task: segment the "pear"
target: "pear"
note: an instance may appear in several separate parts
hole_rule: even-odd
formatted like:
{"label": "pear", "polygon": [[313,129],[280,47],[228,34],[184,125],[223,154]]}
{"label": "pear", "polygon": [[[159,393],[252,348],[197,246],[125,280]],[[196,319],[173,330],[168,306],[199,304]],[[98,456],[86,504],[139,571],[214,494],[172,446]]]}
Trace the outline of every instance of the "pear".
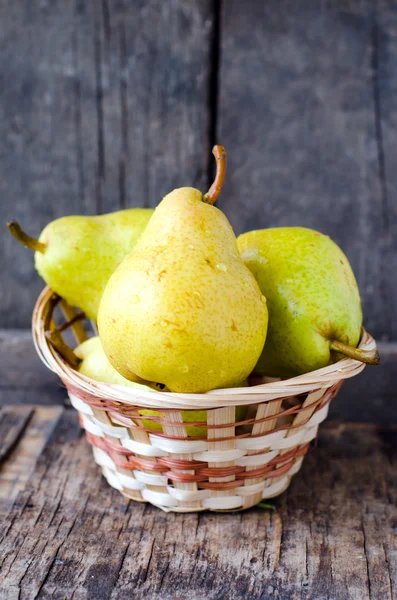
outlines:
{"label": "pear", "polygon": [[133,376],[130,380],[125,379],[122,375],[119,374],[109,362],[103,349],[99,335],[86,340],[75,349],[74,353],[81,361],[78,366],[78,370],[81,374],[98,381],[131,387],[138,387],[142,386],[160,391],[164,389],[164,386],[144,380],[137,376]]}
{"label": "pear", "polygon": [[364,362],[377,363],[379,358],[376,352],[355,349],[360,339],[362,323],[362,312],[358,286],[348,260],[342,251],[329,237],[311,229],[296,227],[284,227],[247,232],[238,237],[238,245],[242,258],[257,280],[262,292],[267,298],[269,313],[269,329],[265,346],[255,370],[258,374],[284,378],[298,375],[324,367],[345,355]]}
{"label": "pear", "polygon": [[253,276],[240,258],[233,230],[224,214],[212,205],[219,194],[224,180],[226,157],[223,147],[215,146],[213,151],[217,161],[217,174],[213,185],[205,196],[197,189],[187,187],[174,190],[162,200],[132,252],[124,259],[109,280],[102,297],[98,315],[99,334],[108,359],[121,374],[128,379],[135,373],[144,379],[162,382],[173,392],[200,393],[216,388],[230,387],[245,379],[253,369],[262,351],[267,332],[267,311],[266,302]]}
{"label": "pear", "polygon": [[[145,389],[150,391],[151,388],[160,391],[168,391],[164,387],[154,383],[146,381],[136,377],[134,381],[127,380],[123,376],[119,374],[109,362],[103,350],[100,338],[96,336],[85,341],[74,350],[74,353],[81,361],[78,367],[78,371],[85,376],[100,382],[121,385],[138,389]],[[207,411],[182,411],[182,417],[184,422],[206,422],[207,418]],[[202,427],[192,426],[188,426],[185,431],[189,437],[207,436],[207,429]],[[142,423],[144,427],[153,430],[161,431],[163,426],[155,421],[143,418]],[[154,416],[158,417],[160,413],[156,410],[148,409],[141,409],[138,413],[143,416]],[[244,418],[245,411],[244,407],[237,407],[236,412],[236,418],[239,422]],[[242,387],[247,385],[246,380],[239,385]]]}
{"label": "pear", "polygon": [[77,306],[83,310],[87,317],[96,320],[100,298],[110,276],[124,257],[133,247],[153,214],[153,210],[133,208],[98,216],[68,216],[57,219],[46,226],[37,240],[25,234],[16,222],[7,223],[9,230],[21,243],[35,251],[35,267],[49,287],[67,301],[70,305]]}

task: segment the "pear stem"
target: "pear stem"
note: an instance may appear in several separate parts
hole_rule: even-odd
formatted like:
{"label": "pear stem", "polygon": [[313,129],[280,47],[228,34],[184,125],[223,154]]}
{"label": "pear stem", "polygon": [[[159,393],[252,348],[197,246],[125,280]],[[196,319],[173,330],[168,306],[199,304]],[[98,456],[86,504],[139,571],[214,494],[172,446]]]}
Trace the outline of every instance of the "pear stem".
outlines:
{"label": "pear stem", "polygon": [[46,251],[47,245],[34,238],[33,238],[25,233],[17,222],[13,221],[6,224],[11,234],[24,246],[36,251],[43,253]]}
{"label": "pear stem", "polygon": [[67,345],[60,334],[59,330],[55,329],[56,330],[46,331],[45,335],[47,339],[64,360],[72,367],[77,368],[81,361],[71,349]]}
{"label": "pear stem", "polygon": [[333,350],[353,359],[367,364],[376,365],[380,363],[380,358],[377,349],[375,348],[372,350],[365,350],[352,347],[346,345],[336,340],[330,340],[330,346],[331,350]]}
{"label": "pear stem", "polygon": [[226,151],[223,145],[215,145],[212,150],[212,152],[216,160],[216,173],[214,181],[211,186],[209,190],[203,197],[203,202],[213,205],[216,201],[220,194],[225,181],[227,160],[226,155]]}

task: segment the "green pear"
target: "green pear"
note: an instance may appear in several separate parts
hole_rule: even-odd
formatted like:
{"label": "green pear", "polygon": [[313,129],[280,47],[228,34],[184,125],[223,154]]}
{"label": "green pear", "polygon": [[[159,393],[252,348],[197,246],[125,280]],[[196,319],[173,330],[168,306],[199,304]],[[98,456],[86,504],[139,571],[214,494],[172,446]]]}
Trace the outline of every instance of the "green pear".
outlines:
{"label": "green pear", "polygon": [[360,339],[362,323],[362,312],[358,287],[348,260],[342,251],[329,237],[311,229],[296,227],[284,227],[247,232],[238,237],[238,245],[242,258],[257,280],[262,292],[267,298],[269,313],[269,327],[266,344],[254,372],[259,374],[280,377],[291,377],[324,367],[338,359],[343,354],[364,362],[378,363],[377,353],[355,349]]}
{"label": "green pear", "polygon": [[240,258],[233,230],[223,213],[212,205],[219,193],[224,179],[225,156],[223,147],[214,146],[218,169],[214,184],[205,196],[198,190],[188,187],[176,189],[162,200],[134,249],[121,263],[109,280],[102,297],[98,315],[99,334],[108,359],[121,374],[128,379],[135,373],[144,379],[164,383],[171,391],[197,393],[236,385],[250,374],[262,352],[267,330],[267,311],[266,302],[253,276]]}
{"label": "green pear", "polygon": [[[130,381],[119,374],[109,362],[104,351],[99,336],[88,339],[81,344],[74,350],[75,355],[81,360],[77,370],[82,374],[94,380],[106,383],[121,385],[138,389],[165,391],[167,389],[162,386],[163,390],[157,384],[143,380],[137,377],[134,381]],[[207,411],[182,411],[182,417],[184,422],[206,422],[207,418]],[[186,427],[187,436],[207,436],[207,429],[195,426]],[[162,425],[153,420],[143,419],[142,422],[144,427],[152,430],[162,431]],[[160,413],[156,410],[147,409],[143,409],[138,412],[141,415],[158,417]],[[236,412],[236,419],[240,421],[243,420],[245,412],[244,407],[237,407]],[[247,382],[245,381],[239,385],[243,387],[247,386]]]}
{"label": "green pear", "polygon": [[8,224],[11,233],[22,243],[35,251],[35,263],[36,269],[50,288],[73,306],[77,306],[83,310],[87,317],[96,320],[100,298],[110,276],[124,257],[133,247],[146,226],[153,213],[152,209],[133,208],[98,216],[68,216],[57,219],[46,226],[37,241],[23,232],[18,224],[14,222]]}

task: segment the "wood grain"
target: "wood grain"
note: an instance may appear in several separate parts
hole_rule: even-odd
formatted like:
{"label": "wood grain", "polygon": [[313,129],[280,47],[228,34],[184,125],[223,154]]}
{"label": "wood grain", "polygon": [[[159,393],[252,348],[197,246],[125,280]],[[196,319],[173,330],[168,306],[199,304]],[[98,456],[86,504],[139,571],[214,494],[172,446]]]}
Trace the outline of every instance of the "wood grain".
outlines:
{"label": "wood grain", "polygon": [[93,598],[97,599],[142,597],[153,599],[249,598],[253,599],[278,598],[283,599],[334,598],[338,600],[393,599],[397,586],[396,490],[397,472],[397,429],[361,425],[322,427],[317,448],[312,448],[289,490],[274,502],[276,510],[268,512],[258,508],[235,514],[166,514],[150,506],[126,501],[121,495],[107,486],[93,462],[90,450],[78,428],[76,414],[65,409],[25,488],[17,497],[6,519],[1,540],[2,567],[0,573],[0,585],[6,598]]}
{"label": "wood grain", "polygon": [[377,368],[367,368],[358,376],[346,381],[343,385],[336,398],[331,402],[329,418],[333,420],[386,424],[391,423],[397,423],[396,385],[395,383],[397,370],[397,343],[379,343],[381,362]]}
{"label": "wood grain", "polygon": [[[194,185],[204,190],[208,184],[207,169],[211,147],[209,99],[211,74],[210,56],[213,25],[212,0],[203,0],[199,3],[189,0],[118,2],[84,2],[80,0],[31,3],[1,0],[0,5],[0,192],[3,220],[18,219],[31,235],[37,236],[45,225],[54,218],[69,214],[95,214],[132,206],[155,206],[164,194],[179,186]],[[34,302],[42,285],[34,270],[32,253],[17,244],[3,227],[0,239],[0,266],[3,284],[0,289],[0,324],[7,327],[29,327]]]}
{"label": "wood grain", "polygon": [[0,463],[8,458],[9,455],[17,444],[29,422],[29,421],[34,411],[30,408],[2,407],[0,410],[0,438],[1,442],[0,451]]}
{"label": "wood grain", "polygon": [[[1,6],[0,50],[1,72],[0,162],[0,193],[2,200],[2,221],[17,219],[32,236],[38,236],[45,224],[55,218],[67,214],[96,212],[96,196],[88,192],[85,196],[81,187],[81,157],[79,153],[80,120],[86,115],[79,115],[77,90],[82,73],[76,63],[75,38],[85,34],[81,30],[81,20],[75,12],[75,2],[30,3],[2,1]],[[16,243],[2,226],[0,261],[5,284],[0,287],[0,320],[9,327],[28,326],[34,300],[43,285],[34,270],[32,253]],[[85,63],[84,77],[88,94],[91,89],[94,72],[91,51],[80,57]],[[86,166],[86,178],[95,182],[95,172]],[[92,146],[96,146],[96,128],[89,129],[89,137],[94,139]],[[90,93],[94,98],[95,88]]]}
{"label": "wood grain", "polygon": [[18,492],[22,490],[27,482],[37,459],[43,448],[63,409],[59,407],[5,406],[0,408],[0,514],[4,514],[10,507]]}
{"label": "wood grain", "polygon": [[397,271],[397,204],[396,200],[397,180],[397,175],[395,167],[397,156],[396,138],[395,134],[397,126],[397,106],[395,100],[397,93],[397,81],[395,67],[397,56],[397,4],[389,0],[377,0],[374,4],[375,8],[374,17],[373,42],[376,73],[375,82],[375,90],[376,112],[380,153],[380,170],[382,178],[382,235],[380,243],[382,246],[384,258],[382,262],[382,291],[384,298],[386,318],[389,324],[389,339],[397,339],[397,320],[395,316],[395,308],[397,304],[397,284],[395,279]]}
{"label": "wood grain", "polygon": [[66,390],[57,376],[44,366],[34,349],[31,331],[9,330],[0,330],[0,405],[9,404],[63,404],[67,396]]}
{"label": "wood grain", "polygon": [[[230,218],[237,232],[265,227],[298,225],[314,228],[330,235],[345,250],[357,276],[363,301],[366,327],[376,338],[391,339],[391,321],[396,322],[396,313],[390,314],[390,298],[395,285],[395,275],[391,271],[397,255],[393,246],[387,256],[383,251],[385,236],[383,220],[388,219],[395,194],[395,187],[390,180],[390,201],[387,207],[382,198],[381,152],[376,124],[374,95],[377,75],[382,59],[376,61],[373,40],[375,1],[365,0],[359,3],[307,1],[300,3],[283,0],[279,2],[232,1],[222,3],[218,136],[229,152],[229,169],[227,183],[219,204]],[[390,168],[394,170],[392,142],[395,125],[390,128]],[[387,80],[395,80],[394,59],[391,55]],[[396,221],[389,220],[390,236],[397,236]],[[385,0],[379,9],[380,14],[384,5],[391,6],[392,2]],[[387,259],[389,264],[383,276],[382,270]],[[380,97],[388,89],[379,87]],[[390,108],[394,105],[390,94]]]}

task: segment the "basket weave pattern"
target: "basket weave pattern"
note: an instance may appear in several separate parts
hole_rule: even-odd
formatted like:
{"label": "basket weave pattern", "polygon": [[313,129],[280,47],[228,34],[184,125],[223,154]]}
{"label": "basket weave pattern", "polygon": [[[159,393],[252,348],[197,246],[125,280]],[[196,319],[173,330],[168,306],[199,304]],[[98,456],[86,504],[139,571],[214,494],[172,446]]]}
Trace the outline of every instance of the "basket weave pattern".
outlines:
{"label": "basket weave pattern", "polygon": [[[64,333],[70,325],[78,344],[88,337],[77,312],[46,288],[38,299],[33,318],[33,334],[37,351],[47,366],[58,374],[66,386],[71,403],[79,413],[80,423],[85,430],[88,442],[93,446],[94,458],[110,485],[129,498],[153,504],[167,511],[186,512],[204,510],[223,511],[249,508],[264,499],[277,496],[287,488],[293,475],[298,472],[311,441],[315,439],[319,424],[326,418],[330,402],[345,379],[356,375],[364,368],[363,364],[351,359],[346,359],[320,370],[285,381],[275,380],[246,388],[216,390],[203,394],[181,394],[141,390],[96,382],[81,375],[64,361],[47,340],[45,332],[55,327],[55,307],[60,306],[67,320],[60,328]],[[191,410],[206,410],[206,421],[184,423],[183,416]],[[376,342],[365,332],[360,347],[371,350]],[[189,436],[192,426],[202,428],[207,435]],[[142,420],[141,409],[156,411]]]}

